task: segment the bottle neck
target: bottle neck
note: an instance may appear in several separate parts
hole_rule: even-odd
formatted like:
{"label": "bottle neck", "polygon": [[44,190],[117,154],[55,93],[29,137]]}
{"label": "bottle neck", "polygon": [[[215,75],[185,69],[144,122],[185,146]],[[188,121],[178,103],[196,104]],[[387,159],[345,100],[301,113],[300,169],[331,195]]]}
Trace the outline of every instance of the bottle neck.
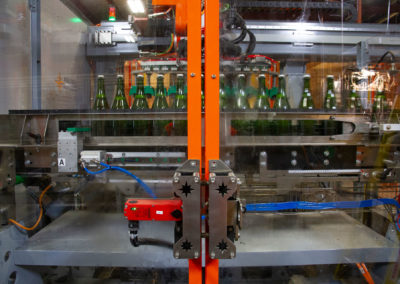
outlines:
{"label": "bottle neck", "polygon": [[245,77],[239,77],[239,89],[244,89],[245,87]]}
{"label": "bottle neck", "polygon": [[164,92],[164,85],[163,78],[158,78],[157,81],[157,94],[162,94],[163,96]]}
{"label": "bottle neck", "polygon": [[333,91],[334,89],[334,82],[333,78],[328,78],[327,81],[327,90]]}
{"label": "bottle neck", "polygon": [[307,91],[305,90],[309,91],[310,87],[310,78],[304,78],[304,91]]}
{"label": "bottle neck", "polygon": [[184,93],[184,85],[183,78],[178,78],[177,85],[177,95],[183,95]]}
{"label": "bottle neck", "polygon": [[265,77],[259,77],[258,84],[259,84],[258,87],[259,93],[264,92],[265,94]]}
{"label": "bottle neck", "polygon": [[281,94],[285,94],[285,79],[282,77],[280,77],[279,80],[279,93]]}
{"label": "bottle neck", "polygon": [[104,79],[105,78],[99,78],[98,81],[98,90],[97,95],[100,96],[104,96],[105,94]]}
{"label": "bottle neck", "polygon": [[224,77],[220,77],[220,89],[224,89],[225,85],[225,78]]}
{"label": "bottle neck", "polygon": [[137,78],[137,84],[136,82],[137,90],[137,96],[144,96],[144,80],[141,76],[141,78]]}

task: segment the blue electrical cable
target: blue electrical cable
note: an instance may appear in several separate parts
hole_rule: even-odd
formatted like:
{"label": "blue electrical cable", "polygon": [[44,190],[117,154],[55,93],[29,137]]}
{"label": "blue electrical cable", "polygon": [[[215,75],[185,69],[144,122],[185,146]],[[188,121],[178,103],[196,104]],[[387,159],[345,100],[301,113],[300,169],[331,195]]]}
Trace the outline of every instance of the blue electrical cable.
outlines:
{"label": "blue electrical cable", "polygon": [[400,232],[400,204],[394,199],[383,198],[381,199],[374,199],[358,201],[344,201],[332,202],[320,203],[300,201],[294,202],[270,203],[246,204],[246,211],[251,212],[270,212],[275,211],[296,209],[309,210],[317,210],[340,209],[361,208],[368,207],[372,207],[386,204],[396,206],[397,213],[397,217],[394,221],[396,229]]}
{"label": "blue electrical cable", "polygon": [[108,165],[104,163],[100,162],[101,165],[106,167],[98,171],[91,171],[85,167],[84,168],[85,171],[90,174],[93,175],[99,174],[109,170],[114,170],[122,172],[128,175],[137,181],[146,192],[153,198],[157,198],[152,189],[145,183],[139,178],[125,169],[120,167],[112,166]]}
{"label": "blue electrical cable", "polygon": [[355,201],[344,201],[332,202],[320,203],[300,201],[294,202],[270,203],[246,204],[246,211],[255,212],[266,212],[275,211],[296,209],[309,210],[316,210],[339,209],[361,208],[368,207],[372,207],[386,204],[393,205],[397,207],[397,213],[400,214],[400,204],[394,199],[369,199],[371,200]]}

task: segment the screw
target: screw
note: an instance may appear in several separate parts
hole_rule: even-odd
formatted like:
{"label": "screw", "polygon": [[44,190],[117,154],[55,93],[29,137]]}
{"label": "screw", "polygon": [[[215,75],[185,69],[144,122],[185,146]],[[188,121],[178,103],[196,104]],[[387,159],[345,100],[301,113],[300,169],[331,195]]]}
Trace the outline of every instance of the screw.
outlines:
{"label": "screw", "polygon": [[291,153],[292,157],[296,157],[297,155],[297,151],[292,151]]}
{"label": "screw", "polygon": [[234,258],[235,255],[233,251],[230,253],[230,257],[233,258]]}
{"label": "screw", "polygon": [[215,79],[216,77],[215,73],[214,75],[213,73],[211,76],[212,79]]}
{"label": "screw", "polygon": [[174,258],[179,258],[179,254],[180,255],[178,251],[176,252],[175,252],[174,256],[176,257]]}
{"label": "screw", "polygon": [[292,167],[293,166],[296,166],[297,165],[297,161],[293,159],[291,162]]}
{"label": "screw", "polygon": [[330,152],[327,150],[324,151],[324,156],[327,157],[329,156]]}
{"label": "screw", "polygon": [[190,75],[191,77],[195,77],[196,74],[195,73],[191,73]]}
{"label": "screw", "polygon": [[388,130],[392,129],[391,128],[391,125],[387,125],[386,128]]}
{"label": "screw", "polygon": [[356,165],[361,165],[361,161],[360,160],[356,160]]}
{"label": "screw", "polygon": [[330,120],[335,120],[335,116],[330,116]]}
{"label": "screw", "polygon": [[196,258],[196,260],[199,256],[199,254],[196,250],[194,253],[194,258]]}
{"label": "screw", "polygon": [[328,161],[330,160],[325,159],[323,162],[324,165],[327,166],[328,166],[330,162]]}
{"label": "screw", "polygon": [[191,161],[190,165],[194,167],[195,165],[196,167],[196,162],[195,161]]}
{"label": "screw", "polygon": [[179,183],[179,178],[178,177],[174,177],[174,183]]}
{"label": "screw", "polygon": [[215,253],[213,251],[210,256],[212,260],[213,259],[215,258]]}
{"label": "screw", "polygon": [[55,158],[56,157],[56,153],[54,152],[52,152],[51,155],[52,158]]}
{"label": "screw", "polygon": [[336,139],[335,136],[330,136],[330,140],[335,140]]}
{"label": "screw", "polygon": [[210,179],[211,183],[215,183],[215,178],[213,177]]}
{"label": "screw", "polygon": [[231,177],[231,182],[234,183],[236,182],[236,177]]}
{"label": "screw", "polygon": [[267,155],[268,154],[264,151],[260,153],[261,157],[266,157]]}
{"label": "screw", "polygon": [[199,183],[199,177],[195,176],[194,179],[195,183]]}

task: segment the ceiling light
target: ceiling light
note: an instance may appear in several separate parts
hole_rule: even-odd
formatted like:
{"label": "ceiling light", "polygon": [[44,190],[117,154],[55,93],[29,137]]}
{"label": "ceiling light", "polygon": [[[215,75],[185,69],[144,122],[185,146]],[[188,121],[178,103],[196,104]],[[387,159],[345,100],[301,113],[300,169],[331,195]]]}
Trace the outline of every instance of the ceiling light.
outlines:
{"label": "ceiling light", "polygon": [[141,14],[145,13],[145,8],[143,4],[142,0],[127,0],[127,3],[130,9],[133,14]]}

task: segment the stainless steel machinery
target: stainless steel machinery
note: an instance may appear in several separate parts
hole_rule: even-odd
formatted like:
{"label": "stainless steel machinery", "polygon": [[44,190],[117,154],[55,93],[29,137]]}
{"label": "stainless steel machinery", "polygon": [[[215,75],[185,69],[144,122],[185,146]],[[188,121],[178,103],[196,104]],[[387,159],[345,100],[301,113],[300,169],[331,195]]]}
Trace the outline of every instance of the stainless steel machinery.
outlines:
{"label": "stainless steel machinery", "polygon": [[[0,74],[0,186],[0,283],[86,282],[196,283],[191,260],[203,267],[206,282],[217,278],[223,283],[313,282],[397,283],[399,278],[400,124],[399,112],[400,48],[399,3],[393,1],[383,4],[378,1],[219,1],[219,48],[213,51],[219,63],[219,73],[205,79],[205,89],[200,89],[200,77],[192,72],[190,25],[192,21],[187,1],[153,1],[19,0],[0,3],[0,49],[3,55]],[[194,93],[189,81],[196,77],[199,100],[201,91],[206,101],[200,120],[203,134],[209,112],[207,90],[214,80],[220,80],[219,101],[214,102],[222,108],[214,123],[219,125],[219,138],[215,137],[220,159],[205,160],[204,153],[212,140],[199,136],[200,158],[194,159],[188,152],[194,140],[187,136],[193,122],[189,107],[177,108],[179,74],[186,82],[181,94],[189,102]],[[144,79],[143,94],[149,109],[93,109],[99,87],[98,75],[103,75],[106,98],[111,106],[120,89],[131,107],[140,92],[139,75]],[[208,1],[195,1],[202,10],[202,39],[207,43]],[[207,75],[207,52],[199,39],[201,74]],[[168,107],[158,110],[154,102],[164,91]],[[309,88],[313,105],[302,109],[301,102]],[[328,109],[325,100],[330,90],[335,94],[336,104]],[[208,266],[216,262],[218,276],[208,278]],[[290,107],[279,107],[278,100],[284,94]],[[350,107],[353,95],[361,102],[357,109]],[[135,125],[147,125],[144,133],[137,134]],[[157,88],[157,77],[161,74],[165,88]],[[153,127],[163,122],[164,132],[156,133]],[[123,85],[117,87],[117,74],[123,74]],[[240,93],[245,95],[246,108],[241,108]],[[334,79],[332,90],[327,83],[327,75]],[[264,109],[258,108],[260,99],[265,99]],[[122,134],[118,130],[123,124],[128,130]],[[183,132],[177,133],[178,125],[183,125]],[[303,84],[310,76],[310,87]],[[386,96],[379,107],[379,96]],[[30,40],[21,45],[21,38]]]}

